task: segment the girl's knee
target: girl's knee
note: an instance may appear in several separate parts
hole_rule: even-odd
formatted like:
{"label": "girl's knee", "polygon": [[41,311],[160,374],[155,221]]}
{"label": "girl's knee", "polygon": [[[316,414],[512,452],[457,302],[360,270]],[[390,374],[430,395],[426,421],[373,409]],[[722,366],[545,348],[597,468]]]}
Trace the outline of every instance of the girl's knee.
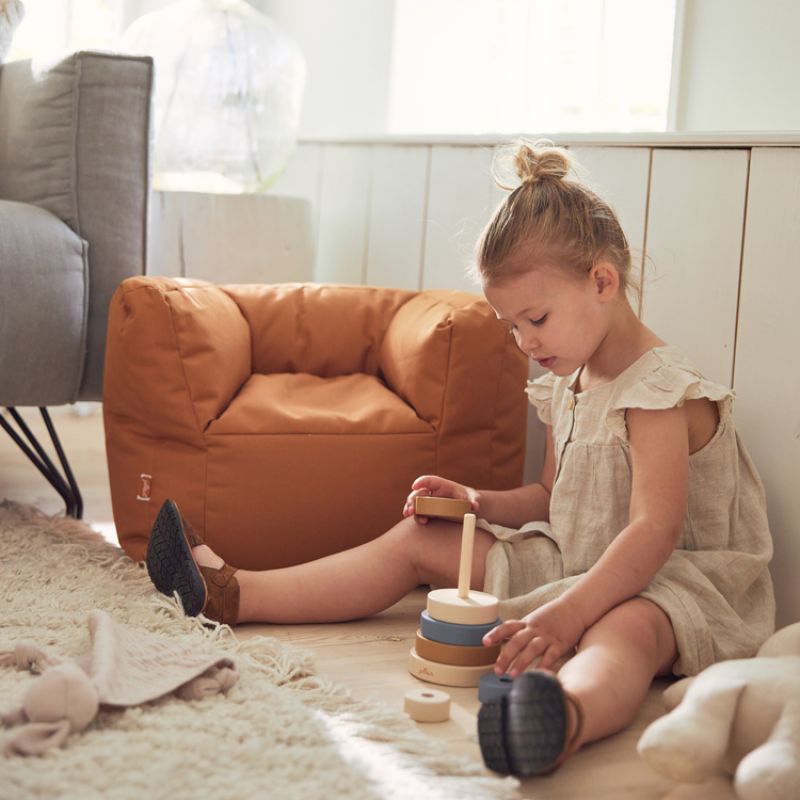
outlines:
{"label": "girl's knee", "polygon": [[[448,586],[456,586],[459,570],[462,528],[461,524],[440,520],[431,520],[425,525],[418,524],[413,516],[402,519],[387,535],[392,537],[399,557],[405,558],[417,574],[419,584],[434,584]],[[485,556],[494,540],[492,536],[483,531],[476,531],[474,543],[471,582],[471,589],[482,589],[484,577]]]}
{"label": "girl's knee", "polygon": [[618,639],[633,647],[644,655],[652,657],[658,672],[668,669],[674,661],[677,654],[674,634],[669,617],[660,607],[651,601],[640,597],[635,597],[613,608],[585,632],[582,642],[590,643],[596,639]]}
{"label": "girl's knee", "polygon": [[426,540],[431,534],[426,530],[427,526],[419,524],[414,516],[404,518],[384,535],[391,539],[397,556],[405,561],[421,576],[424,571],[427,560],[425,556]]}

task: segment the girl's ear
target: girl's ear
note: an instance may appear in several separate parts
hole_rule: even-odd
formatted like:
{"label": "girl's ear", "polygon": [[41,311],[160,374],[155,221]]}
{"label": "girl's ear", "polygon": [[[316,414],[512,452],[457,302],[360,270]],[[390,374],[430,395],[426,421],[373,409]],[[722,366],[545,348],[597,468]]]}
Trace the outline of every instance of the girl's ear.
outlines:
{"label": "girl's ear", "polygon": [[610,262],[604,261],[600,261],[592,267],[591,274],[595,289],[601,302],[608,302],[616,296],[620,287],[620,279],[616,268]]}

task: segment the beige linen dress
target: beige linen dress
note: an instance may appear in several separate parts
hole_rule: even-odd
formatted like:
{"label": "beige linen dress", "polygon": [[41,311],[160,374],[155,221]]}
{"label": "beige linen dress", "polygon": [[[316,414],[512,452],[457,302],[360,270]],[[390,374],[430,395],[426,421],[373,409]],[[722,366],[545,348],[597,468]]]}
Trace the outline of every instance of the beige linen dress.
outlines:
{"label": "beige linen dress", "polygon": [[707,380],[674,346],[661,346],[648,351],[612,381],[576,394],[573,389],[579,373],[561,379],[550,373],[529,383],[527,392],[542,421],[552,426],[555,451],[555,477],[550,504],[550,522],[531,522],[517,530],[479,521],[497,540],[487,554],[484,590],[500,597],[502,618],[518,618],[560,595],[597,561],[609,544],[628,523],[631,488],[631,465],[625,418],[626,408],[664,409],[678,406],[689,399],[708,398],[718,403],[720,421],[713,438],[700,450],[690,456],[688,505],[678,546],[662,569],[639,595],[659,604],[672,621],[679,653],[673,672],[690,676],[719,660],[751,656],[774,629],[774,595],[767,566],[772,554],[763,486],[735,430],[731,416],[733,392]]}

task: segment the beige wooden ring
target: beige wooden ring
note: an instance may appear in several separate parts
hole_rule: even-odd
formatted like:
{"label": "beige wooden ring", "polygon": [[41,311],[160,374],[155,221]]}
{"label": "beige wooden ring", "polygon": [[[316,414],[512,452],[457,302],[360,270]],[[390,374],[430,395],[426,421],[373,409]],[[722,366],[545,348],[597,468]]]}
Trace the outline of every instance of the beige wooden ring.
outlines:
{"label": "beige wooden ring", "polygon": [[462,666],[485,666],[495,662],[500,653],[501,645],[495,645],[490,647],[480,646],[461,646],[442,643],[426,639],[418,629],[416,636],[415,650],[420,657],[440,663]]}
{"label": "beige wooden ring", "polygon": [[482,676],[493,671],[493,665],[479,666],[458,666],[439,663],[420,657],[413,647],[409,655],[408,669],[411,674],[421,680],[431,683],[448,686],[459,687],[477,687]]}
{"label": "beige wooden ring", "polygon": [[462,522],[465,514],[471,511],[471,502],[459,499],[427,496],[417,496],[415,499],[415,514],[418,515],[445,519],[460,522]]}
{"label": "beige wooden ring", "polygon": [[459,597],[459,589],[449,588],[430,591],[427,597],[427,611],[432,618],[444,622],[473,625],[490,623],[498,618],[498,599],[491,594],[470,590],[465,597]]}
{"label": "beige wooden ring", "polygon": [[442,722],[450,719],[450,707],[451,699],[449,694],[443,691],[430,689],[414,689],[407,692],[404,697],[404,712],[417,722]]}

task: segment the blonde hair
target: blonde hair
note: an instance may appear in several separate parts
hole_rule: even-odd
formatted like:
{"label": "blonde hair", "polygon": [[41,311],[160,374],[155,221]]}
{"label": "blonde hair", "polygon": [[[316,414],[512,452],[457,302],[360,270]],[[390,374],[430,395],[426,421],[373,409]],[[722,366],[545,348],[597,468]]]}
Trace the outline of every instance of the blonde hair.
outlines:
{"label": "blonde hair", "polygon": [[[494,174],[497,185],[511,192],[497,209],[480,237],[477,247],[477,270],[483,283],[496,283],[544,265],[555,266],[577,276],[584,275],[600,260],[612,263],[619,274],[622,291],[635,288],[631,273],[631,256],[627,240],[612,208],[587,187],[569,175],[579,168],[566,151],[547,142],[528,143],[523,141],[513,146],[512,165],[520,184],[514,189],[499,174],[496,163]],[[522,250],[525,258],[510,260]],[[508,160],[507,151],[499,160]]]}

